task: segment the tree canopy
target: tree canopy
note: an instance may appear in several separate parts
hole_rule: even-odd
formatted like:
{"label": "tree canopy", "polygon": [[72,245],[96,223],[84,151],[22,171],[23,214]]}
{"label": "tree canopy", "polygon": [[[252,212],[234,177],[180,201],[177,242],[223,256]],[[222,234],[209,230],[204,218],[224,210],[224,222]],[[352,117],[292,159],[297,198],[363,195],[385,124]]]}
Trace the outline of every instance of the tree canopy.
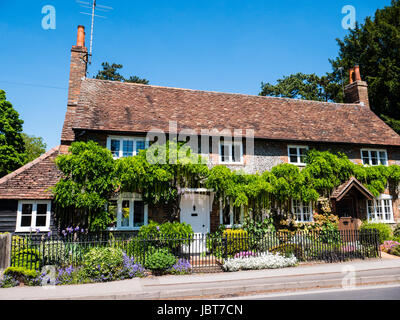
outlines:
{"label": "tree canopy", "polygon": [[368,84],[368,90],[371,109],[375,113],[397,132],[400,133],[400,56],[399,52],[400,42],[400,0],[392,0],[391,5],[377,10],[374,17],[367,17],[363,24],[359,24],[342,39],[336,39],[339,47],[338,57],[329,60],[333,70],[320,77],[314,74],[305,74],[299,73],[287,76],[277,80],[277,84],[262,83],[260,95],[264,95],[322,101],[344,102],[342,86],[349,84],[348,70],[359,64],[362,77]]}
{"label": "tree canopy", "polygon": [[25,164],[25,146],[22,134],[22,129],[23,121],[19,117],[19,113],[15,110],[10,102],[6,100],[6,92],[0,89],[0,177],[12,172]]}
{"label": "tree canopy", "polygon": [[46,152],[46,143],[44,142],[42,137],[36,137],[32,135],[29,135],[25,133],[22,133],[22,135],[24,142],[26,152],[25,163],[28,163],[39,157],[41,155]]}
{"label": "tree canopy", "polygon": [[111,65],[107,62],[103,62],[102,64],[103,70],[99,70],[98,73],[94,78],[102,80],[118,81],[122,82],[135,83],[147,84],[150,82],[146,79],[142,79],[136,76],[130,76],[129,78],[125,78],[125,77],[119,74],[118,70],[123,68],[123,65],[121,64],[112,63]]}

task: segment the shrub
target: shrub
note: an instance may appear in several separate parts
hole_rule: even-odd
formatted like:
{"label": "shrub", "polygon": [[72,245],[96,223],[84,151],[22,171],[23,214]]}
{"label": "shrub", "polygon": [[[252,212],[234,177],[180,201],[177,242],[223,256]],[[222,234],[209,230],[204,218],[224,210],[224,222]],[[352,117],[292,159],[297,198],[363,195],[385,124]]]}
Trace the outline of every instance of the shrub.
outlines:
{"label": "shrub", "polygon": [[40,253],[38,250],[34,249],[21,249],[23,250],[16,251],[13,255],[11,261],[11,265],[17,267],[21,267],[29,269],[35,270],[39,269],[41,264]]}
{"label": "shrub", "polygon": [[58,240],[56,241],[47,241],[42,244],[41,248],[41,252],[43,257],[44,263],[49,264],[55,263],[59,262],[63,260],[66,254],[66,248],[64,242]]}
{"label": "shrub", "polygon": [[19,285],[19,281],[13,278],[15,277],[8,275],[4,275],[2,279],[0,279],[0,288],[9,288],[14,287]]}
{"label": "shrub", "polygon": [[393,249],[391,254],[398,256],[400,256],[400,245],[398,246],[397,246]]}
{"label": "shrub", "polygon": [[38,273],[37,271],[22,267],[9,267],[4,271],[4,275],[12,277],[14,280],[20,282],[18,283],[30,284],[38,277]]}
{"label": "shrub", "polygon": [[394,227],[393,235],[394,237],[399,238],[400,238],[400,224],[397,224],[395,228]]}
{"label": "shrub", "polygon": [[123,267],[119,276],[120,280],[126,279],[130,279],[136,277],[142,277],[146,275],[144,267],[139,263],[136,263],[135,259],[131,258],[126,255],[124,255],[123,262]]}
{"label": "shrub", "polygon": [[83,263],[83,272],[85,273],[85,277],[98,281],[102,282],[115,280],[121,271],[123,264],[124,253],[121,249],[117,248],[108,247],[104,248],[99,247],[90,249],[84,256]]}
{"label": "shrub", "polygon": [[400,247],[400,242],[394,241],[384,241],[384,243],[380,246],[381,250],[382,251],[387,253],[392,254],[393,251],[398,247]]}
{"label": "shrub", "polygon": [[240,229],[226,229],[223,233],[223,238],[226,238],[227,243],[226,244],[226,254],[229,256],[235,255],[236,253],[249,250],[249,239],[247,231]]}
{"label": "shrub", "polygon": [[179,259],[171,268],[167,270],[167,272],[172,274],[179,275],[187,274],[191,273],[192,267],[189,261],[185,259]]}
{"label": "shrub", "polygon": [[83,268],[81,267],[77,267],[69,266],[67,267],[58,269],[57,271],[57,275],[55,283],[57,285],[66,285],[79,284],[84,283],[91,282],[91,279],[86,278],[86,275]]}
{"label": "shrub", "polygon": [[361,227],[361,235],[363,230],[371,230],[375,229],[378,230],[379,236],[379,243],[383,245],[384,241],[391,240],[392,236],[392,230],[388,224],[382,223],[372,223],[364,222]]}
{"label": "shrub", "polygon": [[148,269],[157,273],[162,273],[173,266],[176,262],[176,257],[171,254],[164,251],[161,251],[151,254],[145,262],[145,267]]}
{"label": "shrub", "polygon": [[264,253],[257,257],[241,258],[227,259],[224,263],[222,268],[226,271],[253,270],[260,269],[269,269],[289,267],[297,265],[297,261],[296,256],[284,257],[278,253],[276,254],[268,253]]}

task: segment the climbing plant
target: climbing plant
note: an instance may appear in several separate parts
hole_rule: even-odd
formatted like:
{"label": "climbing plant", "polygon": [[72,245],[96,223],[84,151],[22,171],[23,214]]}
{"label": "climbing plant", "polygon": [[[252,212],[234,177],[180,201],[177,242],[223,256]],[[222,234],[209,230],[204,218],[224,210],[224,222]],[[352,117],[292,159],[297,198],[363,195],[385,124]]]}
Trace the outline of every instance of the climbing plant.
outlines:
{"label": "climbing plant", "polygon": [[306,166],[300,170],[297,166],[290,164],[280,164],[263,173],[247,174],[241,171],[232,171],[225,166],[219,165],[209,169],[204,159],[184,144],[172,140],[163,145],[153,144],[146,151],[142,150],[138,155],[114,160],[110,151],[92,142],[77,142],[72,144],[69,154],[58,156],[56,163],[64,175],[54,189],[56,204],[64,208],[73,207],[77,209],[80,215],[88,216],[88,223],[91,230],[104,229],[108,226],[110,218],[105,209],[112,194],[116,192],[140,192],[146,204],[163,205],[169,208],[168,217],[171,222],[179,216],[181,198],[186,188],[197,188],[202,187],[215,191],[215,200],[238,207],[244,207],[245,216],[261,217],[263,213],[289,213],[291,199],[307,202],[316,202],[322,199],[328,199],[333,190],[353,176],[359,180],[376,196],[383,192],[387,186],[397,187],[400,181],[400,165],[384,166],[363,166],[352,162],[343,153],[334,154],[327,151],[309,150],[306,159]]}

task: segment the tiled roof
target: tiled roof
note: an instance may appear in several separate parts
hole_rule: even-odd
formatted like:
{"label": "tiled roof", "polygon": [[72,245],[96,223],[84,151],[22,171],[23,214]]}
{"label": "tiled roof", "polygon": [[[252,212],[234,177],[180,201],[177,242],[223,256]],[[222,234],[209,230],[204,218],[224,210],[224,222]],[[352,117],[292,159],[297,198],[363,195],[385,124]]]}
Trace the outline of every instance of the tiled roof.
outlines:
{"label": "tiled roof", "polygon": [[35,199],[39,200],[46,199],[52,199],[52,193],[48,189],[56,184],[61,177],[61,173],[58,169],[54,161],[60,152],[59,147],[55,147],[38,158],[15,171],[0,179],[0,199]]}
{"label": "tiled roof", "polygon": [[342,104],[282,98],[211,92],[108,81],[93,79],[83,79],[78,106],[70,110],[66,117],[66,125],[63,131],[63,139],[72,141],[74,137],[72,129],[101,130],[124,132],[147,132],[152,129],[159,129],[169,133],[169,121],[177,121],[178,129],[187,128],[196,130],[205,129],[254,129],[255,138],[301,141],[307,141],[400,146],[400,137],[368,108],[357,104]]}
{"label": "tiled roof", "polygon": [[331,196],[331,199],[335,199],[336,201],[340,201],[347,193],[353,186],[363,194],[365,195],[365,197],[371,200],[375,198],[373,194],[358,180],[354,177],[351,177],[349,180],[337,187],[334,191]]}

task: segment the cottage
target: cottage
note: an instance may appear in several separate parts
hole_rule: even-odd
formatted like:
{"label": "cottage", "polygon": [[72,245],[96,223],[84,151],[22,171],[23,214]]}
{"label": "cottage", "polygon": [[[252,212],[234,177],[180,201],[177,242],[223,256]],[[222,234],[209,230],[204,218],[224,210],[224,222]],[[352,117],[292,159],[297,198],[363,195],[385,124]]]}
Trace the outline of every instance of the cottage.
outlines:
{"label": "cottage", "polygon": [[[305,155],[308,149],[326,150],[345,153],[352,162],[367,165],[381,165],[400,164],[400,137],[370,110],[367,83],[361,80],[360,71],[357,66],[350,71],[350,83],[345,89],[345,104],[322,102],[203,91],[99,80],[86,78],[88,52],[85,43],[84,27],[79,26],[77,45],[72,47],[67,110],[62,132],[60,145],[23,167],[0,179],[0,232],[28,232],[32,230],[48,231],[54,228],[54,207],[51,189],[62,176],[53,161],[59,154],[68,152],[68,147],[75,141],[94,141],[110,150],[115,158],[131,156],[148,147],[148,135],[166,134],[168,138],[178,135],[201,137],[198,149],[206,158],[210,167],[221,164],[250,173],[263,172],[280,163],[290,163],[303,168]],[[397,192],[388,189],[376,199],[357,179],[353,178],[337,188],[330,199],[335,213],[341,217],[342,227],[357,227],[362,219],[391,223],[400,222],[399,202]],[[213,231],[221,224],[229,225],[240,224],[244,213],[239,209],[221,206],[213,197],[213,190],[195,189],[188,190],[182,200],[180,220],[191,224],[195,232],[202,233]],[[123,193],[115,201],[117,217],[116,230],[136,230],[151,219],[158,221],[163,219],[159,210],[150,207],[143,202],[140,194]],[[292,211],[295,218],[303,222],[312,221],[312,205],[298,201],[292,201]],[[128,210],[129,217],[122,217],[122,209]]]}

